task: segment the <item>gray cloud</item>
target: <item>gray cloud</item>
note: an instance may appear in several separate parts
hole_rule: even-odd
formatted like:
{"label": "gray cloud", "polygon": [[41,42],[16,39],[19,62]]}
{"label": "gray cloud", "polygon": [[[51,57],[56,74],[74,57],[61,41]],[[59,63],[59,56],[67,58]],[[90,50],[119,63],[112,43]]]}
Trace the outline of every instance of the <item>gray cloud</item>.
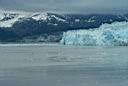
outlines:
{"label": "gray cloud", "polygon": [[10,10],[27,11],[45,11],[56,12],[73,13],[124,13],[128,12],[128,0],[0,0],[0,7],[1,9]]}

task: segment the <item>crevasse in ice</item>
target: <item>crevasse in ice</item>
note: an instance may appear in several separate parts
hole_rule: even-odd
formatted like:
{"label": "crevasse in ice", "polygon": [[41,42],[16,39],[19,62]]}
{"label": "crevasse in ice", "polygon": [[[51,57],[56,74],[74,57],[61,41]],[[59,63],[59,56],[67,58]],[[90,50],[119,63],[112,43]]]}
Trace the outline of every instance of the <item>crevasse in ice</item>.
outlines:
{"label": "crevasse in ice", "polygon": [[99,45],[98,46],[110,45],[115,46],[127,46],[128,44],[128,22],[114,22],[116,23],[108,24],[104,24],[99,27],[100,28],[95,28],[87,30],[86,29],[84,30],[75,30],[64,32],[63,35],[61,42],[61,43],[71,45],[69,44],[76,45],[85,45],[89,46],[87,45],[93,46],[91,45],[95,46]]}

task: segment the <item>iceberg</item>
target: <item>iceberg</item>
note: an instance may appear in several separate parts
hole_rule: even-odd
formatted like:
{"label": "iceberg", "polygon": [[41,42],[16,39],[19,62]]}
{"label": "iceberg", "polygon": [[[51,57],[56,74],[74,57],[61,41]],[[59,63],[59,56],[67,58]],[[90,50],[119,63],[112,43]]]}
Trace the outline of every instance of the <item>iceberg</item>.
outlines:
{"label": "iceberg", "polygon": [[71,30],[63,33],[62,39],[61,42],[62,44],[71,45],[79,45],[94,46],[128,46],[128,22],[115,22],[111,24],[103,24],[98,28],[94,28],[87,30],[88,29],[82,30]]}

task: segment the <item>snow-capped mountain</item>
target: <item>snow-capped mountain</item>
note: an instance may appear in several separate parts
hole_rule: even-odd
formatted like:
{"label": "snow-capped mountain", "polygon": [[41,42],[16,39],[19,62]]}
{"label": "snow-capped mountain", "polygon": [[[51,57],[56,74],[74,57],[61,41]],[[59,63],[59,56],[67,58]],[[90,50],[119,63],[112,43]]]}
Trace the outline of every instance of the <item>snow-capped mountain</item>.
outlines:
{"label": "snow-capped mountain", "polygon": [[[67,23],[71,26],[72,26],[76,23],[80,25],[77,26],[83,26],[81,27],[85,26],[86,23],[111,23],[115,21],[128,21],[128,15],[103,15],[105,14],[101,15],[94,14],[88,15],[76,15],[64,14],[60,15],[62,14],[46,13],[41,12],[35,13],[19,12],[15,13],[17,12],[0,12],[0,27],[4,27],[4,28],[8,27],[10,28],[14,26],[15,24],[15,23],[19,22],[23,22],[27,20],[30,21],[32,20],[30,19],[32,19],[38,22],[40,21],[47,22],[49,26],[49,24],[51,24],[57,26],[59,21],[60,24],[60,22]],[[52,21],[53,20],[55,21]]]}
{"label": "snow-capped mountain", "polygon": [[51,13],[39,12],[35,13],[29,12],[0,12],[0,41],[15,41],[19,40],[33,37],[33,36],[38,39],[39,36],[40,38],[40,35],[44,37],[44,33],[45,35],[46,36],[45,38],[49,38],[47,36],[49,35],[51,35],[50,33],[54,34],[54,36],[56,36],[55,33],[60,33],[61,33],[61,34],[57,34],[57,35],[58,39],[59,40],[60,40],[60,36],[59,38],[58,35],[60,35],[62,36],[62,33],[63,31],[71,30],[82,29],[97,28],[101,25],[105,23],[110,23],[108,24],[115,22],[119,22],[128,21],[128,14],[123,15],[119,15],[103,14],[78,15],[72,14],[61,14]]}
{"label": "snow-capped mountain", "polygon": [[17,22],[23,22],[25,20],[34,19],[32,20],[38,21],[42,21],[46,22],[52,19],[53,18],[61,22],[61,21],[64,22],[65,22],[65,20],[56,16],[57,15],[50,15],[47,13],[24,13],[26,12],[22,13],[14,13],[9,12],[5,13],[0,13],[0,27],[13,27],[13,25]]}

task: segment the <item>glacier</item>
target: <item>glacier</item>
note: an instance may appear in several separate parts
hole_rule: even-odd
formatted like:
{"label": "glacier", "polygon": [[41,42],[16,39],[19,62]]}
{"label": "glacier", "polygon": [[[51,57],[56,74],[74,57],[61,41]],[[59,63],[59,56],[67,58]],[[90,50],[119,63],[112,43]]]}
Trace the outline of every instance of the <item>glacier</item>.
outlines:
{"label": "glacier", "polygon": [[84,29],[86,30],[71,30],[63,33],[63,38],[62,36],[61,42],[62,44],[71,45],[78,45],[93,46],[128,46],[128,22],[115,22],[111,24],[103,24],[98,28],[93,28],[88,30]]}

